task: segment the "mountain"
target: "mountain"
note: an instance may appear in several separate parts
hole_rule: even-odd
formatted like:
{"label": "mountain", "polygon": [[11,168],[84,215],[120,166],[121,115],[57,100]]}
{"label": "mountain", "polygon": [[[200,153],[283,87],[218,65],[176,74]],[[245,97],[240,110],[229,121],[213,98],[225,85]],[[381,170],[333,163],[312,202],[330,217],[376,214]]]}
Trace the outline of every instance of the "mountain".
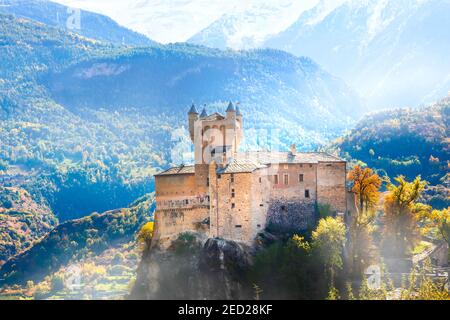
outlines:
{"label": "mountain", "polygon": [[37,241],[52,229],[58,222],[56,218],[47,206],[35,202],[27,191],[19,188],[11,187],[0,187],[0,266],[9,258],[16,254],[29,248]]}
{"label": "mountain", "polygon": [[380,112],[369,115],[359,122],[351,132],[338,140],[334,144],[334,152],[338,152],[350,161],[355,159],[364,162],[370,167],[377,169],[393,178],[400,174],[411,180],[419,175],[430,184],[426,194],[426,200],[435,207],[448,207],[450,203],[450,181],[449,176],[450,154],[450,96],[432,105],[421,109],[406,108]]}
{"label": "mountain", "polygon": [[[240,0],[216,1],[202,0],[173,0],[169,1],[151,0],[129,0],[125,1],[117,0],[53,0],[62,4],[73,6],[104,14],[133,30],[142,33],[159,42],[165,44],[177,42],[184,42],[225,15],[238,17],[241,22],[239,33],[235,34],[235,41],[239,38],[254,38],[259,39],[265,35],[277,33],[285,29],[297,19],[301,12],[315,4],[318,0],[273,0],[269,1],[251,0],[244,1]],[[237,45],[243,42],[233,41]],[[240,47],[235,49],[244,49]]]}
{"label": "mountain", "polygon": [[26,18],[43,23],[47,25],[62,28],[74,33],[93,39],[119,44],[123,44],[135,46],[150,46],[158,44],[145,36],[121,26],[109,17],[83,10],[78,10],[46,0],[3,0],[0,5],[0,12],[12,14],[18,17]]}
{"label": "mountain", "polygon": [[257,48],[261,47],[264,42],[268,38],[281,32],[288,28],[298,17],[303,11],[311,7],[315,1],[278,1],[264,2],[259,1],[257,2],[251,2],[245,9],[237,11],[230,11],[223,14],[219,18],[187,40],[187,42],[214,48],[224,49],[229,48],[237,50]]}
{"label": "mountain", "polygon": [[[152,174],[181,161],[177,146],[189,154],[191,150],[186,126],[187,110],[192,102],[208,104],[208,112],[223,111],[228,101],[240,101],[247,130],[257,130],[273,141],[261,141],[263,145],[286,149],[293,142],[304,148],[311,149],[338,135],[354,122],[363,107],[358,97],[339,79],[329,74],[308,58],[300,58],[275,50],[259,50],[247,52],[220,51],[197,46],[181,44],[136,49],[93,40],[25,19],[0,14],[0,52],[2,59],[0,79],[1,159],[9,166],[20,165],[26,178],[16,180],[35,197],[45,200],[61,221],[80,217],[94,211],[100,212],[123,206],[140,196],[152,190]],[[255,146],[256,141],[249,139],[244,147]]]}
{"label": "mountain", "polygon": [[447,17],[450,13],[450,1],[446,0],[350,0],[335,6],[334,1],[322,0],[316,7],[303,13],[291,27],[267,40],[264,46],[285,50],[296,55],[305,55],[312,58],[333,74],[341,77],[364,97],[372,108],[403,106],[416,106],[430,103],[447,94],[450,87],[450,62],[447,57],[450,50],[450,21]]}
{"label": "mountain", "polygon": [[28,280],[40,281],[48,275],[62,267],[93,256],[99,255],[107,250],[135,240],[137,232],[143,224],[153,218],[153,195],[147,195],[137,200],[126,208],[109,211],[101,214],[95,213],[80,219],[68,221],[58,225],[33,246],[27,250],[16,255],[7,261],[0,269],[0,278],[4,280],[2,284],[25,284]]}

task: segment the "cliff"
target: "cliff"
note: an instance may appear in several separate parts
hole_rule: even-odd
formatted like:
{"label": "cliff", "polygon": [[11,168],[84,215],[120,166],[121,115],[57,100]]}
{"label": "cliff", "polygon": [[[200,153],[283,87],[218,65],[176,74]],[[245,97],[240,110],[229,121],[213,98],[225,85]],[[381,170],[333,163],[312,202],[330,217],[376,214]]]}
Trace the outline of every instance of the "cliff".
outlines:
{"label": "cliff", "polygon": [[164,251],[154,248],[145,253],[137,271],[137,278],[128,299],[234,299],[250,299],[252,295],[251,286],[246,278],[252,262],[252,248],[234,242],[221,239],[208,239],[205,243],[201,241],[199,235],[191,233],[184,233],[173,243],[169,249]]}

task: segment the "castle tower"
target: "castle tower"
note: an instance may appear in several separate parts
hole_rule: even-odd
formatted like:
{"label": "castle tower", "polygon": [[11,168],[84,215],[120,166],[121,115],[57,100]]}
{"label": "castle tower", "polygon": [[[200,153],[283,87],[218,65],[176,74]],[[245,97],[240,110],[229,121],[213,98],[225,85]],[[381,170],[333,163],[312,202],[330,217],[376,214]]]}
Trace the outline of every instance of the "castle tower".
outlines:
{"label": "castle tower", "polygon": [[194,131],[195,121],[197,121],[199,117],[198,114],[198,113],[194,104],[193,103],[188,113],[189,128],[190,138],[191,136],[191,141],[194,142]]}
{"label": "castle tower", "polygon": [[242,137],[242,115],[239,109],[236,109],[231,101],[227,107],[225,116],[219,113],[208,114],[205,105],[199,117],[194,105],[188,113],[189,121],[189,128],[191,139],[194,143],[196,183],[198,188],[204,187],[208,187],[208,166],[214,160],[218,166],[223,166],[230,162],[234,157]]}

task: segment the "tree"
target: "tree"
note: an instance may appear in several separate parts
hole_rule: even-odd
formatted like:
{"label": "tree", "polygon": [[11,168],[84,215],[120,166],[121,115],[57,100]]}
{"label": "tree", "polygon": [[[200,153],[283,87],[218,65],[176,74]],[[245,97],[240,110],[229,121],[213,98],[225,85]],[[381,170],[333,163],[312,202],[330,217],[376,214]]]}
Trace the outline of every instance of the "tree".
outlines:
{"label": "tree", "polygon": [[153,235],[154,227],[154,222],[150,221],[152,222],[147,222],[140,230],[137,236],[137,238],[138,242],[144,245],[144,251],[148,251],[150,248]]}
{"label": "tree", "polygon": [[395,178],[397,185],[389,183],[387,187],[389,191],[385,198],[384,205],[384,238],[382,250],[388,255],[395,257],[402,257],[411,253],[419,238],[420,232],[417,222],[430,207],[416,202],[419,198],[427,183],[418,176],[413,182],[407,182],[403,176]]}
{"label": "tree", "polygon": [[343,262],[342,255],[346,238],[346,228],[341,218],[336,218],[329,217],[320,220],[317,229],[312,233],[313,247],[318,250],[319,255],[324,264],[325,270],[328,274],[330,280],[333,284],[335,273],[343,267]]}
{"label": "tree", "polygon": [[380,197],[379,189],[382,182],[380,177],[369,168],[363,169],[357,165],[348,173],[348,178],[352,183],[352,189],[354,196],[356,212],[350,218],[349,229],[350,237],[349,241],[350,261],[351,271],[356,278],[362,276],[364,266],[368,264],[370,259],[370,248],[372,244],[371,234],[372,230],[371,226],[375,218],[375,209]]}
{"label": "tree", "polygon": [[448,209],[438,210],[433,210],[429,216],[429,218],[434,226],[437,228],[439,237],[447,243],[449,249],[448,256],[448,262],[450,265],[450,207],[446,208]]}
{"label": "tree", "polygon": [[360,213],[366,210],[366,212],[375,207],[379,200],[380,195],[379,190],[381,186],[382,182],[381,178],[369,168],[362,169],[358,164],[348,173],[348,180],[353,182],[352,191],[355,195],[355,202],[356,206]]}

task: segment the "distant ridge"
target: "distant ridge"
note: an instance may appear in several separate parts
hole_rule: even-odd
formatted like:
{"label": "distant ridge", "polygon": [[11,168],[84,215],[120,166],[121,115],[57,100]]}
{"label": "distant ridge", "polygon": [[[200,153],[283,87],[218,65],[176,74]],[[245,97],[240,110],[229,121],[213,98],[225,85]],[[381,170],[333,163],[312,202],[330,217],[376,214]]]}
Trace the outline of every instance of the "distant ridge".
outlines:
{"label": "distant ridge", "polygon": [[18,17],[26,18],[55,27],[59,27],[89,38],[119,44],[137,46],[153,46],[158,44],[156,42],[143,35],[128,29],[120,25],[109,17],[99,14],[83,10],[79,10],[79,15],[76,10],[60,4],[45,0],[2,0],[0,3],[0,12],[12,14]]}

